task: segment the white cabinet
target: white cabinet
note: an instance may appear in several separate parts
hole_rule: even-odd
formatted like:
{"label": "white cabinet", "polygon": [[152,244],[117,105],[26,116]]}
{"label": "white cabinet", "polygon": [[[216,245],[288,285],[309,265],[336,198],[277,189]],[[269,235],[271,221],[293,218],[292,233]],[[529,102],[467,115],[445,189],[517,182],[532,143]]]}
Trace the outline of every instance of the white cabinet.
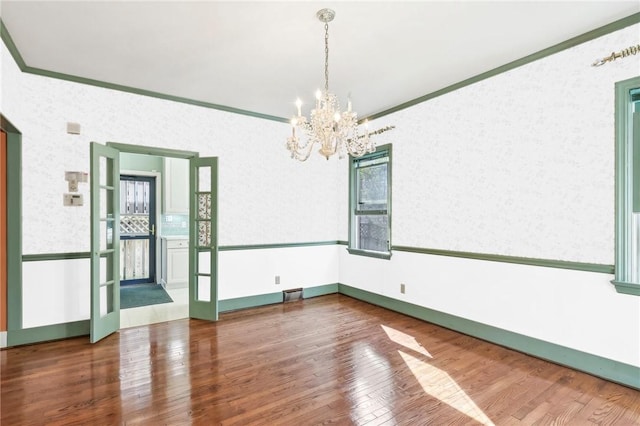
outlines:
{"label": "white cabinet", "polygon": [[164,162],[163,184],[164,188],[163,205],[163,213],[168,214],[180,214],[187,215],[189,212],[189,160],[185,159],[165,157]]}
{"label": "white cabinet", "polygon": [[162,280],[165,286],[170,289],[175,288],[183,288],[188,286],[189,266],[189,258],[188,239],[165,238],[161,238],[162,252]]}

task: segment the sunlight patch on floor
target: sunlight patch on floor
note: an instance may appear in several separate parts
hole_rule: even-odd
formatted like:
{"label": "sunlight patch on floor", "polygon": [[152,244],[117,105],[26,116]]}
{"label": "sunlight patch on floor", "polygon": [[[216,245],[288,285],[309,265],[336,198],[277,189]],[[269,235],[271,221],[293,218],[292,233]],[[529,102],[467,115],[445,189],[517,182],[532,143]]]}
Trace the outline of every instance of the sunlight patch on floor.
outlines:
{"label": "sunlight patch on floor", "polygon": [[466,393],[460,387],[447,373],[411,355],[399,350],[398,352],[418,381],[426,393],[438,399],[460,412],[484,425],[495,425]]}
{"label": "sunlight patch on floor", "polygon": [[414,351],[430,358],[434,358],[431,355],[414,337],[393,328],[382,325],[381,326],[391,341],[401,345]]}

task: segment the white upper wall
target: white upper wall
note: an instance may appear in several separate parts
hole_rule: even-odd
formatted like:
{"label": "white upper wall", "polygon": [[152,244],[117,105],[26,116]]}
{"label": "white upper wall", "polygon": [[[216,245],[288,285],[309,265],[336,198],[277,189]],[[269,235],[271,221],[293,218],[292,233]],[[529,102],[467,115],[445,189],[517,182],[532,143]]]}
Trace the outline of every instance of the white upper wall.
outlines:
{"label": "white upper wall", "polygon": [[[23,252],[27,254],[61,252],[80,252],[89,250],[89,184],[81,184],[80,190],[85,196],[85,207],[62,207],[62,194],[68,190],[63,174],[67,170],[89,171],[89,141],[112,142],[196,151],[202,156],[219,156],[219,245],[234,245],[335,240],[338,219],[336,207],[338,162],[314,156],[304,163],[291,160],[285,148],[285,142],[291,127],[282,123],[211,109],[24,73],[20,71],[3,43],[2,48],[2,112],[22,132],[23,150]],[[83,132],[79,136],[67,135],[65,126],[68,121],[80,123]]]}
{"label": "white upper wall", "polygon": [[[638,43],[640,24],[626,28],[381,118],[375,121],[374,128],[393,123],[397,129],[384,135],[393,145],[392,208],[392,244],[419,247],[606,264],[614,263],[614,83],[640,74],[640,54],[596,68],[590,66],[596,59]],[[347,213],[347,195],[339,198],[341,215]],[[347,224],[343,220],[340,235],[343,240],[347,237]],[[340,188],[346,187],[346,173],[342,173]]]}

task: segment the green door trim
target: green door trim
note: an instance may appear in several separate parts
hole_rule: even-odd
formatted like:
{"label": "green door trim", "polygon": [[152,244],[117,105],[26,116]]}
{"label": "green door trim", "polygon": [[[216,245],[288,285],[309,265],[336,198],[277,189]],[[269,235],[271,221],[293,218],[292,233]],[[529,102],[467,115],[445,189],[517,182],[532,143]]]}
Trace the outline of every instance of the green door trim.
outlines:
{"label": "green door trim", "polygon": [[116,149],[124,153],[147,155],[162,157],[167,157],[188,159],[200,156],[198,152],[182,150],[177,150],[159,147],[146,146],[126,144],[115,142],[107,142],[106,145]]}
{"label": "green door trim", "polygon": [[11,332],[22,329],[22,265],[21,261],[22,253],[22,198],[21,194],[22,184],[22,134],[4,115],[0,114],[0,127],[7,135],[7,260],[7,345],[15,344]]}
{"label": "green door trim", "polygon": [[[203,165],[212,166],[211,181],[212,202],[214,206],[212,220],[212,240],[213,248],[211,252],[211,303],[194,303],[194,298],[192,294],[192,283],[190,283],[189,317],[217,320],[218,316],[217,283],[217,267],[218,253],[217,226],[218,196],[217,192],[218,172],[218,157],[204,158],[199,157],[199,153],[194,151],[178,150],[156,147],[125,144],[116,142],[107,142],[107,146],[117,149],[121,152],[166,157],[187,159]],[[197,209],[197,198],[194,196],[190,203],[190,254],[189,258],[190,280],[195,276],[195,264],[199,251],[196,246],[197,236],[194,232],[193,222]],[[195,175],[190,172],[190,192],[195,194]]]}

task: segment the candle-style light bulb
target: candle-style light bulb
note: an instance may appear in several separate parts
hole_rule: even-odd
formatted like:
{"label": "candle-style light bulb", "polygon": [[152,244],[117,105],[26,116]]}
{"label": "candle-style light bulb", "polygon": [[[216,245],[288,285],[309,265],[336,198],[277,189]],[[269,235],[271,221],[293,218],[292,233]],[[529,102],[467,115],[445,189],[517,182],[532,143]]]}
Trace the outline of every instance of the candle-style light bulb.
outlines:
{"label": "candle-style light bulb", "polygon": [[341,117],[340,116],[339,112],[336,112],[334,115],[334,120],[337,124],[339,122]]}
{"label": "candle-style light bulb", "polygon": [[350,97],[348,100],[347,107],[348,112],[351,112],[352,110],[352,105]]}
{"label": "candle-style light bulb", "polygon": [[322,96],[322,92],[318,89],[315,94],[316,98],[318,101],[321,100]]}
{"label": "candle-style light bulb", "polygon": [[301,109],[302,101],[298,98],[295,103],[295,104],[297,108],[297,112],[298,116],[301,116]]}

